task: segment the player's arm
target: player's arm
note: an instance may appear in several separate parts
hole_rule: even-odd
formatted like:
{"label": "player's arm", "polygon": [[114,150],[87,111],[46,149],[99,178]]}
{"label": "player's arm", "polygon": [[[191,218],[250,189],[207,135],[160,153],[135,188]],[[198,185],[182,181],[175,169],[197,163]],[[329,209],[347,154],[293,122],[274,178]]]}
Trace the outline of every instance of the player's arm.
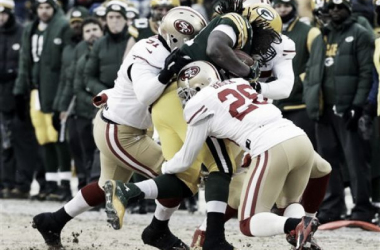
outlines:
{"label": "player's arm", "polygon": [[177,152],[173,158],[167,162],[163,163],[161,170],[163,174],[173,174],[182,172],[187,170],[192,164],[197,157],[208,135],[208,129],[209,117],[200,121],[193,125],[189,125],[187,129],[186,138],[184,144],[181,149],[181,150]]}
{"label": "player's arm", "polygon": [[139,59],[131,66],[130,71],[131,80],[133,83],[134,91],[139,102],[143,103],[143,104],[148,106],[157,100],[165,89],[166,85],[160,82],[158,78],[161,68],[156,67],[150,64],[142,59]]}
{"label": "player's arm", "polygon": [[129,52],[136,43],[136,42],[135,38],[131,36],[128,40],[127,43],[126,48],[124,53],[123,58],[127,58],[125,57],[127,56]]}
{"label": "player's arm", "polygon": [[296,54],[295,43],[287,37],[283,35],[282,45],[282,49],[278,51],[273,63],[273,72],[277,80],[267,83],[261,83],[261,93],[264,97],[269,98],[274,100],[278,100],[288,98],[293,88],[294,82],[295,76],[294,78],[293,66],[292,61]]}
{"label": "player's arm", "polygon": [[[239,59],[235,54],[233,50],[234,42],[236,43],[236,34],[234,40],[230,37],[233,36],[233,32],[218,30],[213,30],[209,36],[208,41],[206,52],[207,54],[215,64],[224,69],[240,77],[247,77],[250,73],[250,68]],[[222,25],[228,29],[226,25]],[[231,34],[227,34],[227,32]]]}

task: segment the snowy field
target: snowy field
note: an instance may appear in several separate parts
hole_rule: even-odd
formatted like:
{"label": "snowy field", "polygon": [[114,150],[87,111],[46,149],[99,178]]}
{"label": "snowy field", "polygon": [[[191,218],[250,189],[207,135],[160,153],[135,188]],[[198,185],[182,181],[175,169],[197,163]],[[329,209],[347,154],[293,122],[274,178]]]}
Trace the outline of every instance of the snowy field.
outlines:
{"label": "snowy field", "polygon": [[[106,213],[102,210],[98,212],[87,212],[68,223],[62,232],[62,242],[65,250],[151,250],[156,249],[142,244],[140,236],[145,226],[149,224],[153,215],[151,213],[146,215],[126,214],[124,226],[121,230],[116,231],[106,224]],[[42,212],[55,211],[61,207],[64,203],[12,200],[0,200],[0,250],[40,250],[48,249],[37,230],[32,228],[31,223],[33,216]],[[324,250],[380,250],[380,233],[368,232],[358,228],[343,228],[333,231],[318,231],[315,236]],[[272,250],[285,250],[290,248],[284,236],[261,238],[249,238],[244,236],[239,232],[238,221],[234,219],[226,223],[226,239],[239,249]],[[186,211],[177,211],[170,222],[171,231],[188,244],[190,244],[194,230],[203,221],[204,215],[199,212],[191,215]],[[33,184],[32,193],[39,189]],[[77,185],[73,182],[73,189]]]}

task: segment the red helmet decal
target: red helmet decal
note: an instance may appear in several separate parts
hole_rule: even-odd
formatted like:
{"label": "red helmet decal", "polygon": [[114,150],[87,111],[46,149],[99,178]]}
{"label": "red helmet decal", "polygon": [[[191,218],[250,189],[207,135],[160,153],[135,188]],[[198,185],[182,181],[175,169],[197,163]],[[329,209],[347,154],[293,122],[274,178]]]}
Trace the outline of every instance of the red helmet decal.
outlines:
{"label": "red helmet decal", "polygon": [[184,70],[183,70],[179,77],[181,81],[184,81],[186,79],[190,80],[191,79],[197,75],[200,71],[200,68],[197,66],[193,66],[188,68]]}
{"label": "red helmet decal", "polygon": [[177,31],[185,35],[192,35],[194,33],[194,29],[192,25],[188,22],[184,20],[179,19],[174,22],[174,26]]}

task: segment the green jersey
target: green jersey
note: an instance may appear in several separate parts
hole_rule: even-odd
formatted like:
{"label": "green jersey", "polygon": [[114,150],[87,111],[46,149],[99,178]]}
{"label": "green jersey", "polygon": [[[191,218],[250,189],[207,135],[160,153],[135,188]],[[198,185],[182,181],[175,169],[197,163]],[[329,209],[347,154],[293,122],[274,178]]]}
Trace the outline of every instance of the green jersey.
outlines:
{"label": "green jersey", "polygon": [[236,13],[229,13],[224,15],[215,17],[195,38],[187,42],[181,47],[181,51],[192,58],[194,60],[201,60],[208,61],[213,63],[206,53],[208,38],[211,33],[217,26],[222,25],[231,26],[236,35],[236,41],[232,49],[238,49],[250,54],[252,45],[252,29],[247,19]]}

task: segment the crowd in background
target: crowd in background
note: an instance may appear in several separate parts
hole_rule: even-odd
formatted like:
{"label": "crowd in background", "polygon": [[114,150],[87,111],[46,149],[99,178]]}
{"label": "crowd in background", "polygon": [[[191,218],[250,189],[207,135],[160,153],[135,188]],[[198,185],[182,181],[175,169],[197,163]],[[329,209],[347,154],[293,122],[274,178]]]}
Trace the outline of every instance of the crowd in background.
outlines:
{"label": "crowd in background", "polygon": [[[0,197],[4,199],[25,199],[59,201],[69,201],[72,197],[70,182],[74,174],[78,179],[78,189],[99,178],[100,172],[99,152],[96,148],[92,133],[92,123],[96,110],[92,103],[92,97],[105,89],[112,88],[123,58],[137,41],[157,34],[158,23],[170,8],[182,5],[191,6],[210,20],[213,15],[213,1],[145,0],[110,0],[105,2],[97,0],[70,0],[61,1],[49,0],[29,1],[0,0],[0,124],[1,128]],[[380,208],[380,129],[378,103],[380,56],[375,46],[375,39],[379,34],[376,26],[380,23],[380,1],[364,0],[341,0],[348,15],[341,17],[329,17],[328,9],[318,6],[319,1],[273,0],[272,5],[282,18],[283,24],[282,33],[290,37],[296,44],[297,55],[293,61],[293,69],[296,77],[291,97],[274,102],[282,111],[285,118],[290,119],[307,133],[315,148],[333,167],[330,184],[318,216],[322,223],[346,218],[344,188],[349,186],[355,203],[351,218],[371,222]],[[39,193],[30,197],[30,189],[34,178],[40,186]],[[340,44],[344,41],[358,43],[354,51]],[[146,204],[139,204],[140,213],[146,212]],[[189,200],[189,209],[194,210],[194,200]],[[134,181],[139,181],[145,177],[134,175]],[[349,27],[350,33],[344,33],[342,27]],[[333,82],[345,83],[336,87]]]}

